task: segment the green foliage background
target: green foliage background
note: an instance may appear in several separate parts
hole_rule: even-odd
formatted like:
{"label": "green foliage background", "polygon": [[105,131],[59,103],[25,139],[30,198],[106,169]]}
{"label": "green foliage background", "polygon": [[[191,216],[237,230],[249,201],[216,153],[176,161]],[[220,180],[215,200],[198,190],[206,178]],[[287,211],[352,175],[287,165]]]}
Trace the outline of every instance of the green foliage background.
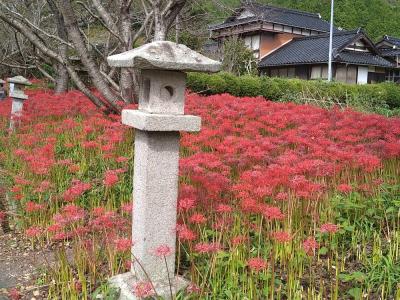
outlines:
{"label": "green foliage background", "polygon": [[[400,0],[335,0],[335,26],[350,30],[360,27],[364,28],[370,37],[375,41],[379,40],[384,34],[400,37]],[[311,12],[320,13],[325,20],[329,20],[330,12],[330,0],[257,0],[258,3],[263,3],[307,11]],[[216,1],[210,0],[196,2],[194,9],[197,10],[207,11],[211,16],[211,22],[216,23],[223,21],[225,17],[231,13],[233,8],[240,6],[240,0],[220,0]]]}

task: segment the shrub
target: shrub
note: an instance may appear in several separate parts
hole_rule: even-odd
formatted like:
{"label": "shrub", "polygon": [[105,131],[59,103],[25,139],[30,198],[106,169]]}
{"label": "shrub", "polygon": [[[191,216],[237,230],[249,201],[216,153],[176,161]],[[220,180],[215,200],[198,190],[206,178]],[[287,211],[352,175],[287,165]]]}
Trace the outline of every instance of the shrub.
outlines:
{"label": "shrub", "polygon": [[211,75],[190,73],[188,77],[188,88],[197,93],[201,93],[209,95],[214,94],[228,93],[233,95],[242,97],[249,96],[262,96],[269,100],[286,102],[290,101],[298,103],[310,103],[324,107],[328,107],[336,105],[343,107],[351,106],[359,110],[388,114],[393,114],[389,111],[396,112],[400,107],[400,86],[392,83],[387,83],[364,85],[354,85],[341,83],[337,82],[329,83],[325,81],[308,81],[297,79],[275,78],[252,76],[253,75],[237,76],[230,73],[223,72]]}

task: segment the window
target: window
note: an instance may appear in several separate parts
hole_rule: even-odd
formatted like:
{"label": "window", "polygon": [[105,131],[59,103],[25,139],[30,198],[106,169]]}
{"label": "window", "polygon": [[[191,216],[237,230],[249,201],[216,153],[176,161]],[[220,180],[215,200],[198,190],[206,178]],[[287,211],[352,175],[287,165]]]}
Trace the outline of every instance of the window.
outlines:
{"label": "window", "polygon": [[271,77],[278,77],[279,75],[279,70],[277,69],[271,69]]}
{"label": "window", "polygon": [[317,79],[321,78],[321,74],[322,68],[321,66],[313,66],[311,70],[311,79]]}
{"label": "window", "polygon": [[293,28],[293,33],[296,34],[301,35],[302,33],[301,29],[299,28]]}
{"label": "window", "polygon": [[284,26],[284,32],[292,33],[292,27],[288,26]]}
{"label": "window", "polygon": [[275,68],[270,70],[270,76],[273,77],[290,78],[294,78],[295,76],[295,69],[294,67],[291,67],[287,68]]}
{"label": "window", "polygon": [[260,36],[258,35],[253,35],[251,36],[245,36],[244,41],[246,46],[253,50],[258,50],[260,46]]}
{"label": "window", "polygon": [[290,78],[294,78],[295,76],[295,68],[293,67],[289,68],[288,67],[288,72],[287,77]]}
{"label": "window", "polygon": [[249,49],[253,50],[254,55],[257,59],[259,57],[260,39],[260,35],[253,35],[251,36],[245,36],[244,39],[245,44]]}
{"label": "window", "polygon": [[337,81],[345,83],[346,82],[347,74],[347,67],[344,65],[339,65],[336,69],[336,79]]}
{"label": "window", "polygon": [[386,81],[395,82],[400,82],[400,70],[389,70],[386,74]]}
{"label": "window", "polygon": [[324,65],[319,65],[315,66],[312,66],[311,73],[311,79],[327,79],[328,77],[328,66]]}
{"label": "window", "polygon": [[353,84],[357,83],[357,76],[358,70],[357,66],[353,65],[345,66],[347,65],[338,65],[336,69],[336,74],[335,79],[340,82]]}

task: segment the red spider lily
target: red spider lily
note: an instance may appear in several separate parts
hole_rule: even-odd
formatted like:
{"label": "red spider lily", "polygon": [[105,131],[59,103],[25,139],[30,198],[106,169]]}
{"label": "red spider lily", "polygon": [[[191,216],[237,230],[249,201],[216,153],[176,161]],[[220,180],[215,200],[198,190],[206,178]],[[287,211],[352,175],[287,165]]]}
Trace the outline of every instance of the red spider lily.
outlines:
{"label": "red spider lily", "polygon": [[253,271],[255,272],[259,272],[266,269],[267,267],[267,261],[262,258],[258,257],[256,258],[250,258],[247,262],[248,267]]}
{"label": "red spider lily", "polygon": [[121,206],[122,213],[123,212],[128,214],[132,214],[133,207],[133,203],[131,202],[127,203],[126,203]]}
{"label": "red spider lily", "polygon": [[71,202],[78,198],[80,196],[85,192],[90,189],[91,189],[91,184],[89,183],[84,183],[78,180],[74,180],[71,187],[64,192],[63,197],[65,201]]}
{"label": "red spider lily", "polygon": [[57,233],[62,231],[63,230],[63,226],[57,223],[55,223],[47,227],[47,231],[50,233]]}
{"label": "red spider lily", "polygon": [[195,207],[195,198],[191,198],[187,197],[189,198],[183,198],[179,199],[178,205],[178,209],[181,211],[186,211],[191,209]]}
{"label": "red spider lily", "polygon": [[42,229],[39,227],[33,226],[31,227],[27,229],[26,229],[25,233],[27,237],[32,238],[38,237],[42,232]]}
{"label": "red spider lily", "polygon": [[196,252],[201,253],[213,253],[217,252],[221,250],[221,245],[218,243],[203,243],[205,242],[196,244],[194,248]]}
{"label": "red spider lily", "polygon": [[121,156],[116,158],[116,162],[121,163],[128,161],[128,158],[126,157]]}
{"label": "red spider lily", "polygon": [[280,243],[286,243],[291,241],[293,237],[288,233],[284,231],[279,231],[272,233],[272,238],[276,241]]}
{"label": "red spider lily", "polygon": [[177,225],[177,227],[178,237],[180,241],[192,241],[196,239],[196,235],[195,232],[194,232],[184,225]]}
{"label": "red spider lily", "polygon": [[106,211],[104,207],[96,207],[92,209],[92,212],[93,216],[98,217],[104,214]]}
{"label": "red spider lily", "polygon": [[343,193],[350,193],[352,190],[353,189],[351,185],[345,184],[341,184],[337,186],[338,191],[342,192]]}
{"label": "red spider lily", "polygon": [[82,144],[85,149],[95,149],[100,148],[99,142],[98,144],[96,141],[84,141],[86,142],[82,142],[84,143]]}
{"label": "red spider lily", "polygon": [[189,218],[189,222],[193,223],[194,224],[202,224],[206,222],[207,220],[207,218],[202,214],[200,213],[196,213],[194,214]]}
{"label": "red spider lily", "polygon": [[8,290],[8,294],[11,300],[18,300],[22,298],[22,296],[20,292],[15,288],[11,288],[13,289]]}
{"label": "red spider lily", "polygon": [[246,236],[240,235],[239,236],[233,237],[231,242],[233,246],[237,246],[243,244],[249,240],[250,239]]}
{"label": "red spider lily", "polygon": [[314,237],[308,237],[303,243],[303,248],[307,255],[311,256],[315,255],[315,251],[319,246],[317,242]]}
{"label": "red spider lily", "polygon": [[231,210],[233,210],[231,206],[223,204],[219,204],[216,208],[216,212],[221,213],[229,213],[233,211]]}
{"label": "red spider lily", "polygon": [[124,263],[125,269],[127,269],[127,270],[131,269],[132,263],[132,261],[130,260],[126,260]]}
{"label": "red spider lily", "polygon": [[274,198],[279,201],[284,201],[288,200],[289,196],[288,193],[282,192],[280,192],[276,194]]}
{"label": "red spider lily", "polygon": [[103,184],[107,187],[111,187],[118,183],[119,179],[116,171],[114,170],[107,170],[104,176]]}
{"label": "red spider lily", "polygon": [[123,252],[128,251],[131,249],[132,245],[133,244],[131,239],[123,238],[118,238],[114,240],[114,246],[117,252]]}
{"label": "red spider lily", "polygon": [[265,206],[261,209],[261,213],[269,220],[280,220],[284,218],[285,216],[281,211],[279,207],[267,206]]}
{"label": "red spider lily", "polygon": [[172,251],[171,247],[170,247],[167,245],[161,245],[152,251],[152,254],[158,257],[165,257],[169,256],[173,254]]}
{"label": "red spider lily", "polygon": [[197,294],[201,292],[201,290],[197,285],[193,283],[189,283],[189,284],[186,289],[186,292],[189,294]]}
{"label": "red spider lily", "polygon": [[31,181],[27,180],[22,177],[18,176],[15,176],[14,179],[15,183],[19,185],[31,185]]}
{"label": "red spider lily", "polygon": [[44,209],[45,206],[42,204],[35,203],[31,201],[30,201],[25,204],[25,211],[29,213],[36,212]]}
{"label": "red spider lily", "polygon": [[40,183],[39,187],[37,187],[34,191],[38,193],[42,193],[46,191],[50,188],[51,184],[49,181],[45,180]]}
{"label": "red spider lily", "polygon": [[100,231],[112,231],[123,228],[126,222],[127,221],[113,211],[105,211],[104,213],[95,217],[94,219],[90,220],[89,224],[88,224],[93,230]]}
{"label": "red spider lily", "polygon": [[65,226],[75,222],[82,221],[85,216],[85,210],[82,208],[73,204],[68,204],[70,205],[67,205],[62,208],[60,213],[53,216],[54,221],[62,226]]}
{"label": "red spider lily", "polygon": [[82,290],[82,283],[79,281],[75,281],[74,284],[74,288],[77,292],[81,292]]}
{"label": "red spider lily", "polygon": [[134,294],[139,298],[145,298],[150,297],[155,295],[155,292],[151,283],[152,282],[147,281],[143,281],[135,284],[134,289]]}
{"label": "red spider lily", "polygon": [[324,223],[326,224],[322,224],[320,228],[321,233],[332,233],[332,234],[337,232],[339,228],[339,226],[335,224],[329,223]]}
{"label": "red spider lily", "polygon": [[7,214],[5,213],[7,212],[1,211],[0,212],[0,221],[1,223],[4,219],[5,220]]}

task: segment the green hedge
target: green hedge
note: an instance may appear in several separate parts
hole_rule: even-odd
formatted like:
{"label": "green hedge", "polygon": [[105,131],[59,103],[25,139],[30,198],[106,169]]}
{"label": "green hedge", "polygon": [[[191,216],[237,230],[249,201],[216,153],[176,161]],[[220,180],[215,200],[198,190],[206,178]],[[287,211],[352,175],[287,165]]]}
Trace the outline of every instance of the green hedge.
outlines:
{"label": "green hedge", "polygon": [[352,85],[335,82],[331,83],[324,81],[309,81],[294,79],[275,78],[252,76],[238,76],[222,72],[217,74],[190,73],[188,77],[188,88],[195,92],[208,95],[226,93],[241,97],[248,96],[262,96],[270,100],[277,101],[292,101],[298,103],[310,103],[326,107],[337,105],[344,107],[349,106],[361,110],[389,114],[398,113],[400,110],[400,85],[388,83],[361,85]]}

